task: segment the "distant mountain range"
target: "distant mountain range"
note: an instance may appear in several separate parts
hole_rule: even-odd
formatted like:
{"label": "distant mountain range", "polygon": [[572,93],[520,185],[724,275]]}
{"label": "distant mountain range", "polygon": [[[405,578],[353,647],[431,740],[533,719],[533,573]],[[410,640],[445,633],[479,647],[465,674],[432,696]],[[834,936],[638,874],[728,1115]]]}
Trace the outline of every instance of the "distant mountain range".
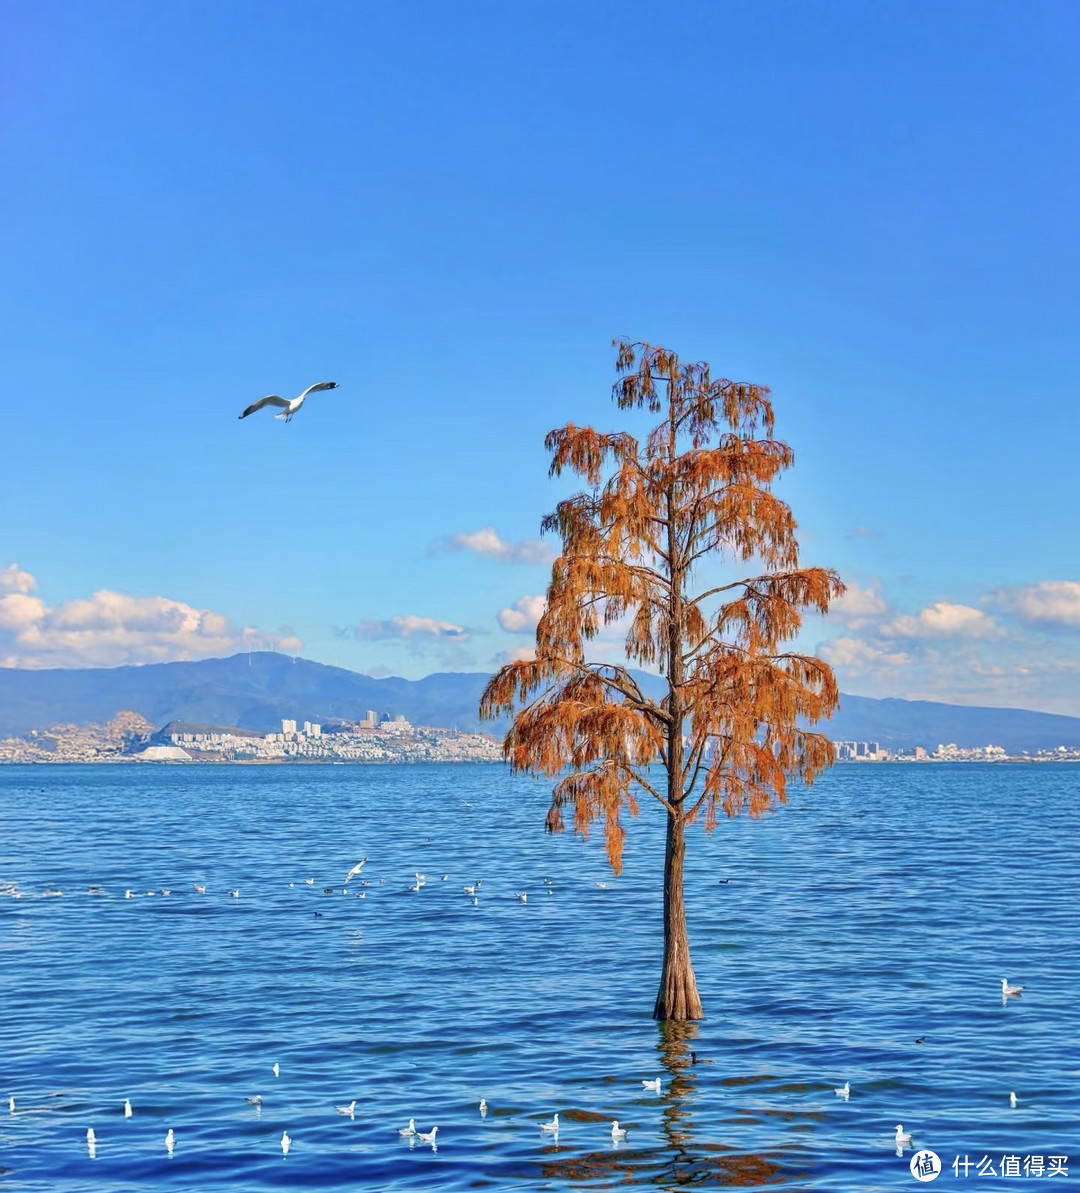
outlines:
{"label": "distant mountain range", "polygon": [[[378,679],[344,669],[266,651],[218,659],[102,669],[0,670],[0,737],[15,736],[61,723],[104,723],[122,709],[137,712],[159,727],[176,719],[206,725],[232,726],[264,733],[280,729],[281,718],[326,722],[361,720],[370,708],[383,717],[401,715],[414,724],[498,732],[500,727],[479,720],[476,707],[489,676],[484,673],[435,673],[415,682],[399,678]],[[1064,746],[1080,748],[1080,718],[1033,711],[842,695],[840,712],[822,727],[832,740],[874,740],[893,750],[952,742],[962,747],[1002,745],[1010,755]],[[658,682],[655,677],[641,676],[650,687]]]}

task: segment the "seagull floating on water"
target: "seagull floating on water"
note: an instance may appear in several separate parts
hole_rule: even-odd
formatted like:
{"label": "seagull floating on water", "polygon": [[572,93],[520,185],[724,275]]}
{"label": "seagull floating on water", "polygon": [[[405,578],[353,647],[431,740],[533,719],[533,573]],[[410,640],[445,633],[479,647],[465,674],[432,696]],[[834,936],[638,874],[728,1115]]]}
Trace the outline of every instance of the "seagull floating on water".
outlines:
{"label": "seagull floating on water", "polygon": [[280,1071],[280,1066],[276,1061],[272,1067],[273,1075],[278,1078]]}
{"label": "seagull floating on water", "polygon": [[237,889],[229,891],[229,895],[232,897],[237,898],[239,897],[239,891],[240,890]]}
{"label": "seagull floating on water", "polygon": [[429,1143],[434,1146],[436,1141],[436,1135],[438,1130],[438,1126],[433,1126],[432,1130],[428,1133],[420,1132],[417,1133],[417,1138],[422,1142]]}
{"label": "seagull floating on water", "polygon": [[165,1137],[165,1145],[168,1152],[171,1156],[175,1146],[175,1138],[173,1129],[169,1128]]}
{"label": "seagull floating on water", "polygon": [[399,1136],[406,1138],[411,1138],[416,1135],[415,1124],[415,1120],[410,1118],[407,1128],[399,1129]]}
{"label": "seagull floating on water", "polygon": [[15,1113],[15,1096],[10,1096],[8,1102],[8,1108],[10,1113]]}
{"label": "seagull floating on water", "polygon": [[335,1108],[338,1113],[346,1116],[353,1117],[356,1103],[355,1099],[346,1106],[336,1106]]}
{"label": "seagull floating on water", "polygon": [[1013,1090],[1009,1095],[1010,1108],[1016,1108],[1017,1104],[1017,1095]]}
{"label": "seagull floating on water", "polygon": [[611,1134],[612,1140],[624,1139],[627,1133],[625,1128],[620,1128],[618,1120],[613,1120],[612,1125]]}
{"label": "seagull floating on water", "polygon": [[366,855],[360,862],[353,866],[346,876],[344,881],[343,886],[347,886],[350,880],[355,876],[360,874],[364,865],[368,859]]}
{"label": "seagull floating on water", "polygon": [[86,1141],[89,1157],[93,1160],[96,1156],[96,1137],[93,1128],[88,1128],[86,1134]]}
{"label": "seagull floating on water", "polygon": [[338,387],[338,382],[318,382],[310,386],[297,397],[290,400],[275,394],[269,395],[253,403],[245,409],[238,418],[242,419],[267,406],[273,406],[282,408],[282,412],[273,417],[287,421],[299,410],[310,393],[333,389]]}
{"label": "seagull floating on water", "polygon": [[527,893],[518,893],[516,897],[520,902],[525,903],[527,902]]}
{"label": "seagull floating on water", "polygon": [[1024,988],[1022,985],[1010,985],[1004,977],[1001,981],[1002,989],[1002,998],[1006,998],[1019,996]]}
{"label": "seagull floating on water", "polygon": [[659,1077],[651,1080],[642,1080],[641,1084],[645,1090],[659,1093],[661,1090],[661,1080]]}
{"label": "seagull floating on water", "polygon": [[125,1118],[132,1117],[133,1111],[131,1104],[130,1099],[125,1099],[123,1105],[123,1114]]}
{"label": "seagull floating on water", "polygon": [[850,1084],[847,1080],[843,1087],[837,1088],[834,1091],[837,1096],[842,1098],[846,1101],[848,1100],[850,1093]]}
{"label": "seagull floating on water", "polygon": [[485,1098],[481,1098],[479,1105],[479,1111],[482,1117],[486,1117],[488,1108]]}
{"label": "seagull floating on water", "polygon": [[262,1103],[262,1095],[256,1095],[251,1097],[246,1097],[246,1101],[249,1105],[256,1106],[260,1106]]}
{"label": "seagull floating on water", "polygon": [[556,1113],[551,1121],[546,1123],[541,1123],[540,1126],[542,1131],[557,1133],[559,1129],[559,1115]]}
{"label": "seagull floating on water", "polygon": [[206,893],[206,885],[202,884],[193,884],[193,888],[195,892],[200,893]]}
{"label": "seagull floating on water", "polygon": [[896,1125],[895,1143],[898,1148],[912,1145],[912,1137],[911,1133],[905,1132],[901,1124]]}
{"label": "seagull floating on water", "polygon": [[283,1155],[287,1156],[293,1140],[288,1135],[287,1131],[283,1131],[281,1142],[281,1147]]}
{"label": "seagull floating on water", "polygon": [[464,885],[463,888],[464,893],[471,896],[475,895],[476,891],[475,885]]}

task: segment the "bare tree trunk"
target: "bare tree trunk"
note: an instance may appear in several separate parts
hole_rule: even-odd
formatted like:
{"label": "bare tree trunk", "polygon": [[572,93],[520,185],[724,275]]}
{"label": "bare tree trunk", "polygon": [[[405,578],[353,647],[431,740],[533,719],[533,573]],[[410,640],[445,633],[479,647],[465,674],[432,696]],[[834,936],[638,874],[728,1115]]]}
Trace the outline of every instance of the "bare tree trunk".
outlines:
{"label": "bare tree trunk", "polygon": [[680,809],[676,814],[668,813],[664,887],[664,953],[661,980],[653,1012],[653,1019],[686,1021],[705,1018],[698,993],[689,950],[683,893],[683,874],[685,851],[685,820]]}

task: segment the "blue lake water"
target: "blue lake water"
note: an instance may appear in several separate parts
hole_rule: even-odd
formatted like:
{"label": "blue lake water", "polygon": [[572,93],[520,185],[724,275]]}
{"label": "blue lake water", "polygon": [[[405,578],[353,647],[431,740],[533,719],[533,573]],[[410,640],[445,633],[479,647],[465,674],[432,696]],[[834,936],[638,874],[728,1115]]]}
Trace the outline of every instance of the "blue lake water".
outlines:
{"label": "blue lake water", "polygon": [[[710,837],[695,827],[688,843],[687,893],[692,951],[707,1020],[665,1034],[650,1019],[660,963],[662,820],[650,807],[631,825],[622,877],[609,875],[601,843],[543,833],[548,787],[494,766],[0,767],[0,886],[23,897],[0,897],[0,1186],[25,1193],[85,1190],[545,1190],[757,1186],[788,1190],[874,1190],[918,1187],[893,1142],[897,1122],[945,1163],[941,1184],[1069,1188],[1080,1180],[1080,871],[1074,833],[1080,766],[962,765],[840,766],[769,818],[723,822]],[[1002,1156],[1068,1156],[1068,1177],[1001,1177]],[[421,1131],[438,1125],[437,1148],[398,1137],[411,1116]],[[363,876],[341,894],[346,870],[367,854]],[[1023,996],[1001,1003],[1001,977],[1024,985]],[[629,1128],[626,1140],[612,1143],[611,1119]],[[539,1128],[558,1111],[557,1138]],[[476,905],[461,887],[480,881]],[[985,1156],[997,1176],[975,1175]],[[351,1119],[334,1108],[357,1099]],[[660,1076],[659,1095],[641,1086]]]}

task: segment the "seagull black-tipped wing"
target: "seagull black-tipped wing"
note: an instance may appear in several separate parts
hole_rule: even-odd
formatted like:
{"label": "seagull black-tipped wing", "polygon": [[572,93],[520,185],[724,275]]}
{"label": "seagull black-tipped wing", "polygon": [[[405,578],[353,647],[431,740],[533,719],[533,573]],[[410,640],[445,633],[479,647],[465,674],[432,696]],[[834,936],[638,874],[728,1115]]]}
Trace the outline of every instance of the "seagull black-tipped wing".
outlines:
{"label": "seagull black-tipped wing", "polygon": [[238,418],[242,419],[264,407],[270,405],[281,407],[289,407],[289,401],[277,395],[269,395],[264,397],[247,407]]}
{"label": "seagull black-tipped wing", "polygon": [[338,383],[333,381],[324,381],[312,385],[305,390],[300,396],[301,400],[311,393],[332,389],[338,387]]}

